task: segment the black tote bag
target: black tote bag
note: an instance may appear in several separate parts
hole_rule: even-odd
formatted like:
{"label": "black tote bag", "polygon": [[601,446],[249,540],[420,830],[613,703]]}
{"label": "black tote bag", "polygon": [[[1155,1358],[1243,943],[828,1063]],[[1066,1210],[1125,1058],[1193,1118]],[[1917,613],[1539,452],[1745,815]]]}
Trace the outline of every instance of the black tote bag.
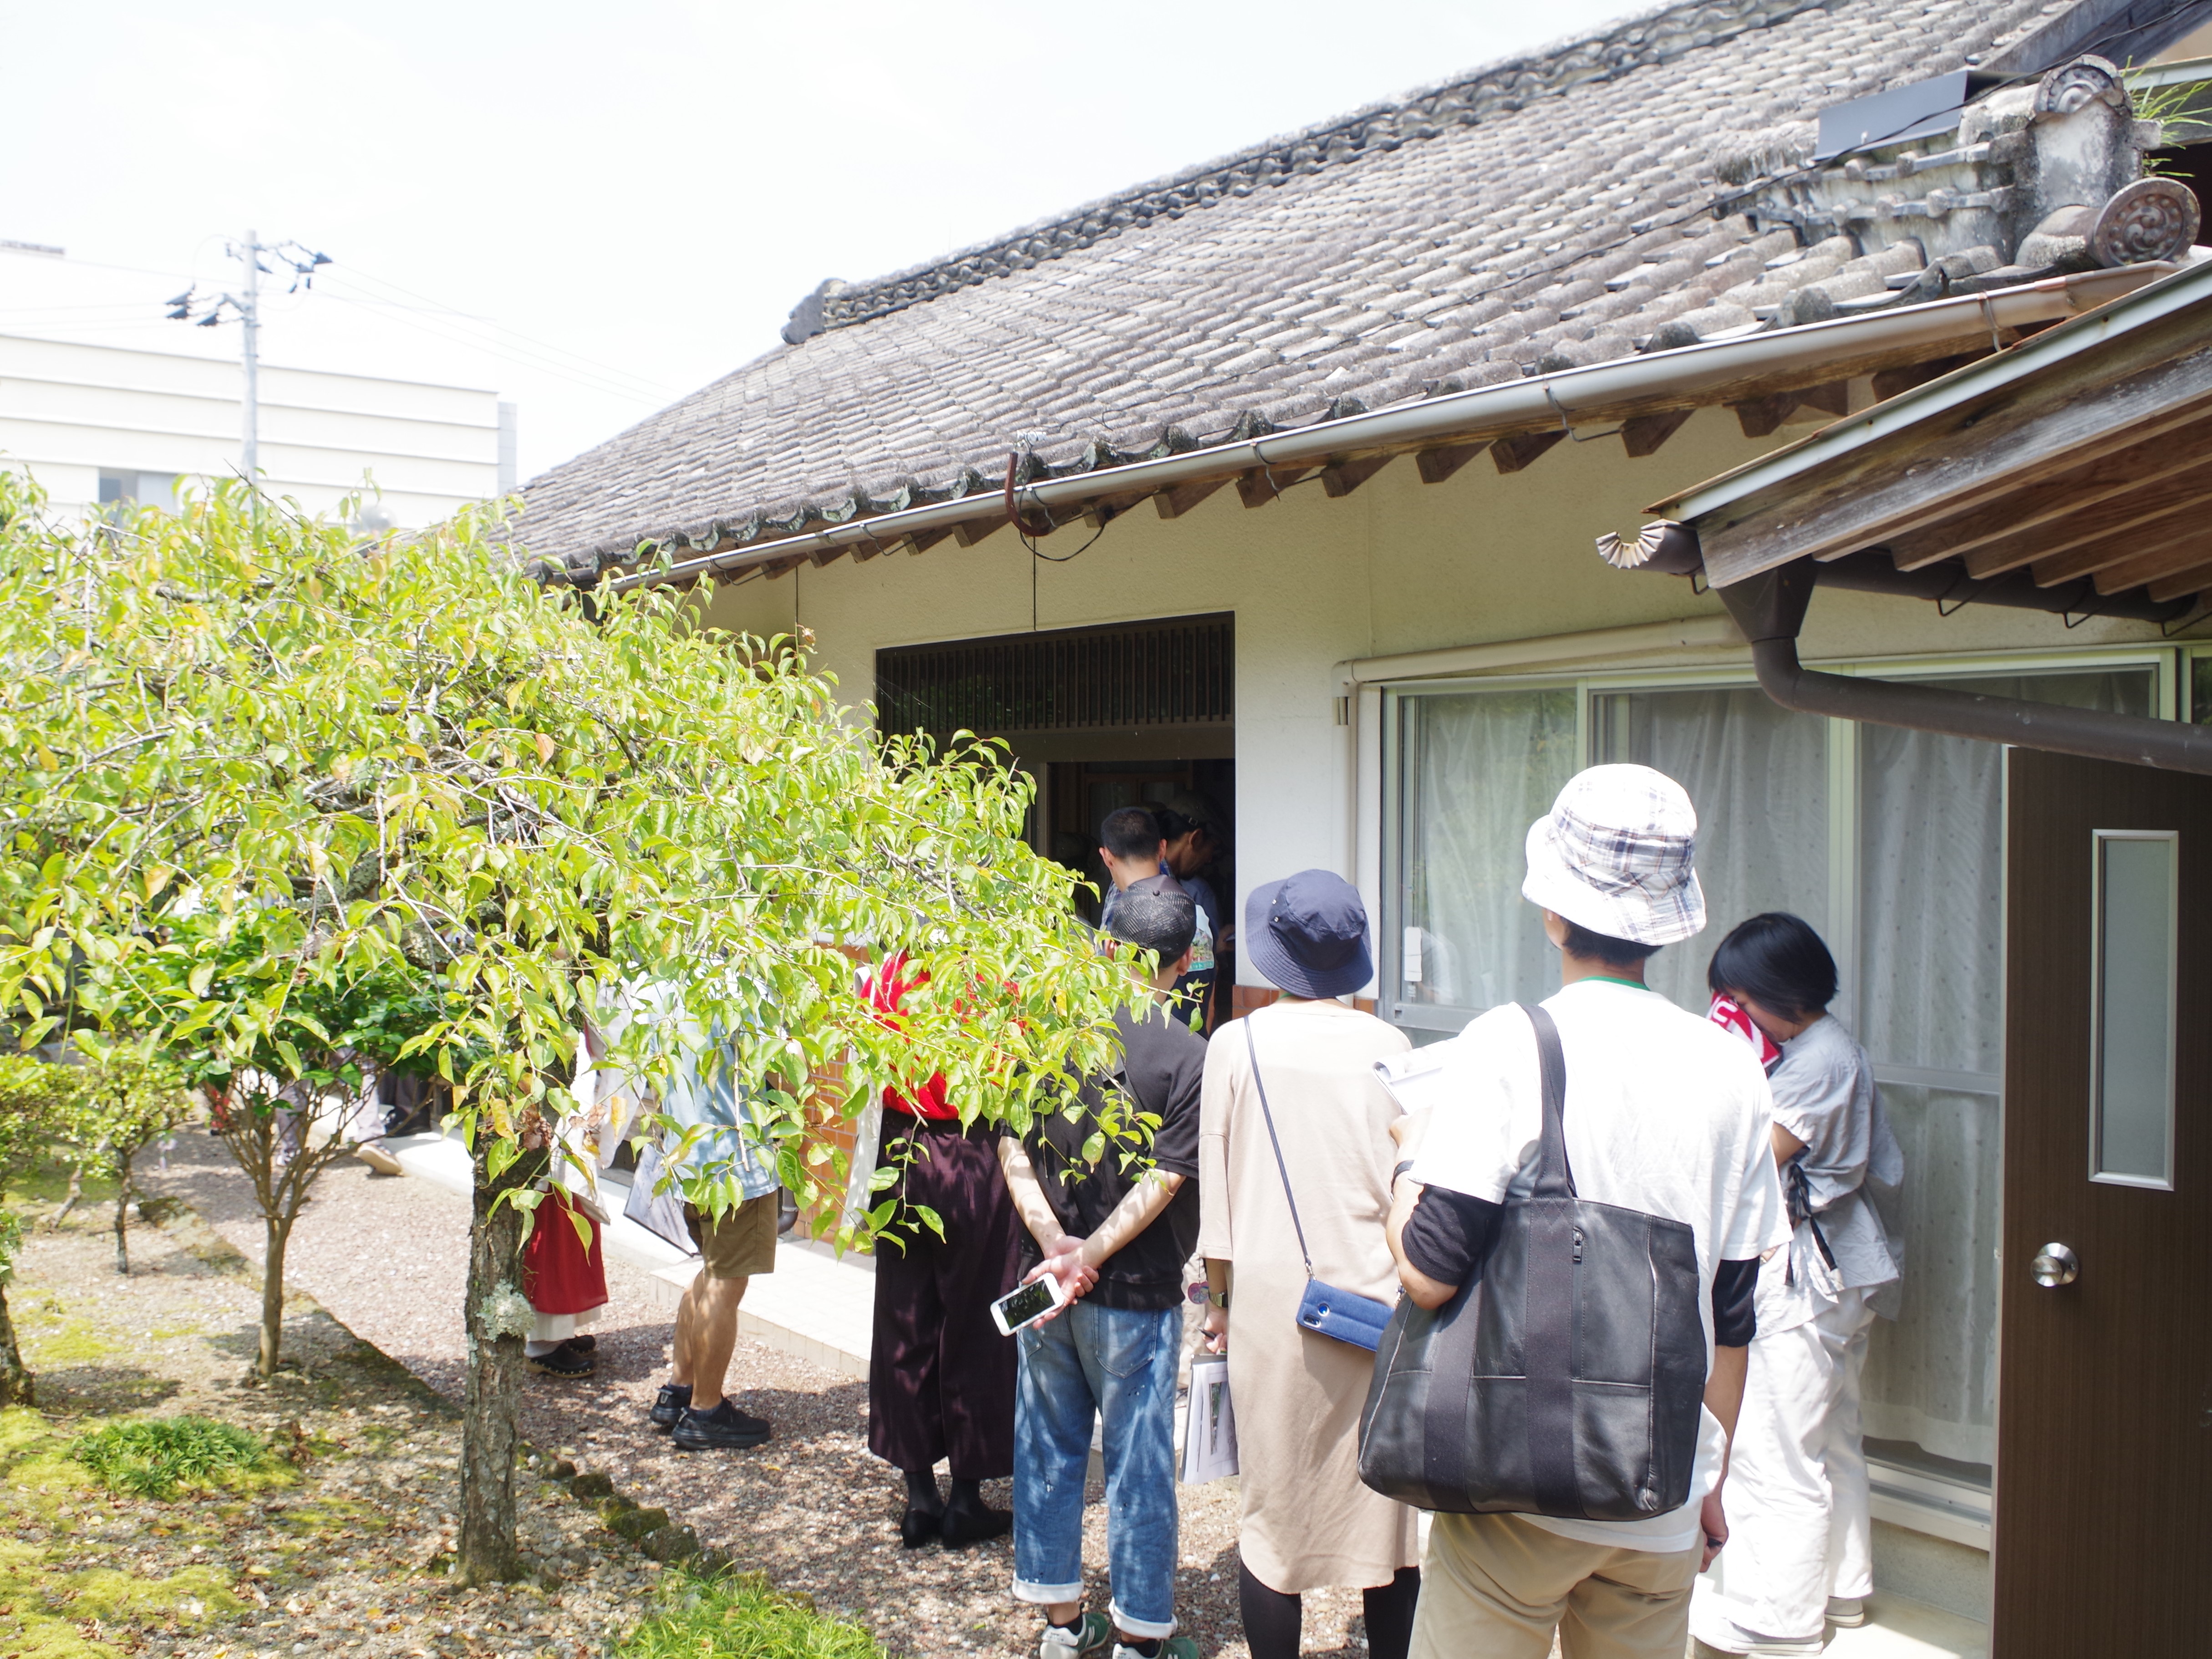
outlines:
{"label": "black tote bag", "polygon": [[1453,1513],[1514,1512],[1603,1521],[1643,1520],[1678,1508],[1688,1500],[1707,1366],[1693,1231],[1686,1224],[1577,1199],[1564,1141],[1565,1060],[1555,1024],[1545,1009],[1523,1004],[1536,1035],[1544,1094],[1540,1162],[1532,1196],[1504,1207],[1489,1255],[1449,1304],[1429,1311],[1402,1297],[1382,1340],[1360,1428],[1359,1470],[1364,1484],[1388,1497],[1426,1510]]}

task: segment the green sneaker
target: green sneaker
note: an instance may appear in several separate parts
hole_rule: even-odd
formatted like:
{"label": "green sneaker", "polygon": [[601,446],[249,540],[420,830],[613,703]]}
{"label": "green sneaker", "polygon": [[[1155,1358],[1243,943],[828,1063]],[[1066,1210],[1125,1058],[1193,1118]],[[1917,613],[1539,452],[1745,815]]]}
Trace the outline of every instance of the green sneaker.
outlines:
{"label": "green sneaker", "polygon": [[1039,1659],[1093,1659],[1105,1650],[1113,1638],[1112,1626],[1105,1613],[1086,1610],[1077,1626],[1071,1630],[1048,1625],[1040,1642]]}

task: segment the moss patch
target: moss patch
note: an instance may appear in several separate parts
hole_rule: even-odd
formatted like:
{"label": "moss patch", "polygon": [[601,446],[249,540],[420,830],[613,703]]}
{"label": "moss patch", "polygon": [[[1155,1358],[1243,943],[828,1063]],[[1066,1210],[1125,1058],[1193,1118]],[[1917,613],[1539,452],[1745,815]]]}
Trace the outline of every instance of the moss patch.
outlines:
{"label": "moss patch", "polygon": [[126,1352],[125,1346],[106,1338],[91,1320],[68,1312],[58,1298],[49,1297],[31,1306],[16,1316],[17,1334],[27,1362],[35,1373],[57,1367],[91,1364]]}
{"label": "moss patch", "polygon": [[[84,1559],[93,1553],[81,1534],[95,1524],[127,1540],[148,1528],[107,1498],[94,1472],[70,1456],[73,1438],[28,1408],[0,1411],[0,1526],[8,1535],[0,1539],[0,1651],[29,1659],[107,1659],[150,1630],[184,1638],[243,1606],[214,1565],[186,1565],[168,1571],[122,1569]],[[180,1528],[166,1516],[154,1529],[167,1534]]]}

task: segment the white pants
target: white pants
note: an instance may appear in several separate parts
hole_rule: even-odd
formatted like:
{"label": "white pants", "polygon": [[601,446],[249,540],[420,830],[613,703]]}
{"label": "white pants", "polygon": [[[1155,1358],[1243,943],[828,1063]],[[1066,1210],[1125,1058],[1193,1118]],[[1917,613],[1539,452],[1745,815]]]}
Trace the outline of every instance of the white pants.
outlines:
{"label": "white pants", "polygon": [[1747,1381],[1723,1492],[1729,1538],[1719,1560],[1721,1585],[1700,1580],[1691,1622],[1694,1632],[1717,1614],[1745,1632],[1783,1639],[1821,1636],[1828,1597],[1862,1598],[1872,1589],[1868,1475],[1862,1441],[1861,1389],[1873,1315],[1865,1290],[1847,1290],[1808,1322],[1754,1338],[1750,1348]]}

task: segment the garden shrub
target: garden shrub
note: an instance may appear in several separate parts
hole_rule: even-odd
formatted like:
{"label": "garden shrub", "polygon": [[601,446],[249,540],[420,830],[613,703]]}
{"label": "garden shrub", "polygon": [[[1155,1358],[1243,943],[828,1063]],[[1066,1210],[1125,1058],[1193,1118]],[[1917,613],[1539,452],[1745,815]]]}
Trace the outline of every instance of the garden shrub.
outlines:
{"label": "garden shrub", "polygon": [[668,1575],[657,1611],[617,1647],[617,1659],[884,1659],[884,1652],[862,1625],[817,1613],[808,1600],[781,1594],[760,1574],[684,1572]]}
{"label": "garden shrub", "polygon": [[247,1431],[205,1418],[185,1415],[116,1422],[84,1436],[73,1449],[73,1455],[100,1475],[111,1487],[139,1497],[166,1499],[183,1486],[203,1487],[220,1484],[223,1476],[253,1470],[267,1462],[270,1452],[263,1440]]}

